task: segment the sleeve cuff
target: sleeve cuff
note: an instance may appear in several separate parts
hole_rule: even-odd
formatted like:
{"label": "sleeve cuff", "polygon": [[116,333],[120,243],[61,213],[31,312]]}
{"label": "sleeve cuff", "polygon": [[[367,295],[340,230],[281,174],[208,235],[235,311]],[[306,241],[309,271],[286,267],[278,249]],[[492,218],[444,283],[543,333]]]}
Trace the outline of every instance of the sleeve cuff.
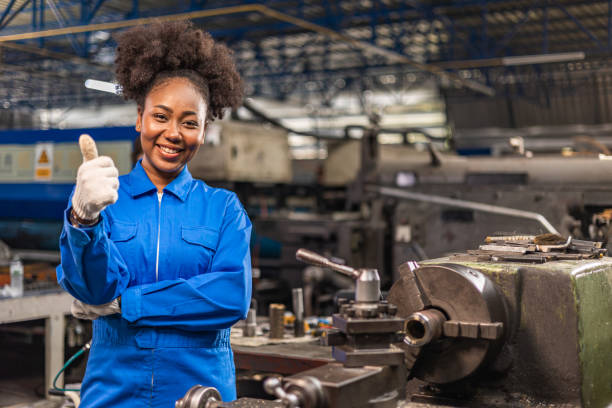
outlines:
{"label": "sleeve cuff", "polygon": [[69,240],[71,242],[77,245],[82,246],[86,245],[94,239],[98,235],[103,233],[102,219],[97,223],[90,227],[78,228],[74,227],[71,223],[69,218],[71,209],[70,207],[64,211],[64,229]]}
{"label": "sleeve cuff", "polygon": [[133,322],[139,319],[142,315],[141,289],[138,285],[125,290],[121,296],[121,309],[122,317],[128,321]]}

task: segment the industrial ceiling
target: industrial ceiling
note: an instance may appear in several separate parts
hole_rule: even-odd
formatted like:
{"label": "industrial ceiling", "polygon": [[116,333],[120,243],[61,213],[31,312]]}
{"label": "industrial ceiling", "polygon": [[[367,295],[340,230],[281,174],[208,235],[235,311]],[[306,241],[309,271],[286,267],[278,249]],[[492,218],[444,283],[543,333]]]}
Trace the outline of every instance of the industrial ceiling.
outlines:
{"label": "industrial ceiling", "polygon": [[612,1],[538,0],[448,0],[444,1],[390,0],[274,0],[258,3],[247,1],[143,0],[0,0],[0,110],[22,106],[41,108],[121,102],[119,96],[84,88],[86,78],[113,81],[114,31],[146,22],[152,17],[164,19],[189,18],[232,48],[249,95],[281,100],[316,97],[323,103],[346,90],[393,90],[409,88],[431,77],[450,92],[486,97],[499,94],[516,95],[540,83],[550,86],[560,81],[609,70],[612,45]]}

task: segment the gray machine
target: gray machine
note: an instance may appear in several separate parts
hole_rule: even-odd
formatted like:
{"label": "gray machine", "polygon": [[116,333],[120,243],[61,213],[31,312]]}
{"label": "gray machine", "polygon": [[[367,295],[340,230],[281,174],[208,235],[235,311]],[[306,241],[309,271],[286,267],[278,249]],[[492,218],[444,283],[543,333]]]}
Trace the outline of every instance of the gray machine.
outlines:
{"label": "gray machine", "polygon": [[332,346],[335,362],[284,378],[268,378],[264,385],[267,392],[277,397],[276,401],[242,398],[232,402],[222,402],[214,389],[196,385],[176,404],[176,408],[257,407],[346,408],[418,407],[420,402],[433,406],[540,407],[605,407],[612,402],[612,291],[612,259],[601,257],[603,249],[582,241],[555,246],[538,246],[519,236],[518,242],[506,241],[484,249],[420,263],[406,262],[400,266],[400,278],[391,288],[387,301],[380,299],[377,272],[366,269],[358,270],[334,263],[308,251],[298,251],[298,258],[317,265],[326,266],[356,279],[356,294],[354,302],[341,303],[339,312],[332,317],[335,328],[326,332],[325,344]]}

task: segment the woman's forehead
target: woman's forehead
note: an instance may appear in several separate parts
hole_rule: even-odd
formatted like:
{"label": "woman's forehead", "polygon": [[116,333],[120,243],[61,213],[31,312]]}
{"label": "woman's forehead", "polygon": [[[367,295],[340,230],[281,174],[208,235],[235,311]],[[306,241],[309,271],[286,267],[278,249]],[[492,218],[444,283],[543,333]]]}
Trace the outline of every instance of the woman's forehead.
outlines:
{"label": "woman's forehead", "polygon": [[163,104],[169,107],[173,106],[190,107],[194,110],[201,110],[206,111],[207,107],[206,102],[203,96],[196,86],[189,79],[180,77],[167,79],[153,87],[146,97],[145,105],[149,105],[154,106],[158,104]]}

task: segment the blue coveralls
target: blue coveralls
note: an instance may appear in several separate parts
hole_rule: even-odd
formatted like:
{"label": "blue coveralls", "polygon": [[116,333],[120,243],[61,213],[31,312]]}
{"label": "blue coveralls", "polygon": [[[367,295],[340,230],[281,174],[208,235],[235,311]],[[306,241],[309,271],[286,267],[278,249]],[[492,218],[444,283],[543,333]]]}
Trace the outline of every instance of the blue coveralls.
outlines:
{"label": "blue coveralls", "polygon": [[97,318],[93,323],[93,340],[81,393],[81,408],[123,408],[150,407],[169,408],[195,384],[215,386],[226,401],[236,398],[234,363],[229,340],[230,326],[246,316],[251,296],[251,263],[249,249],[251,223],[235,194],[222,189],[212,188],[201,181],[193,179],[186,167],[164,190],[160,202],[156,189],[139,162],[128,175],[121,176],[117,202],[103,210],[100,223],[92,227],[79,229],[70,224],[66,210],[63,230],[60,238],[61,264],[57,269],[58,282],[67,291],[82,302],[95,305],[106,303],[121,295],[121,313]]}

